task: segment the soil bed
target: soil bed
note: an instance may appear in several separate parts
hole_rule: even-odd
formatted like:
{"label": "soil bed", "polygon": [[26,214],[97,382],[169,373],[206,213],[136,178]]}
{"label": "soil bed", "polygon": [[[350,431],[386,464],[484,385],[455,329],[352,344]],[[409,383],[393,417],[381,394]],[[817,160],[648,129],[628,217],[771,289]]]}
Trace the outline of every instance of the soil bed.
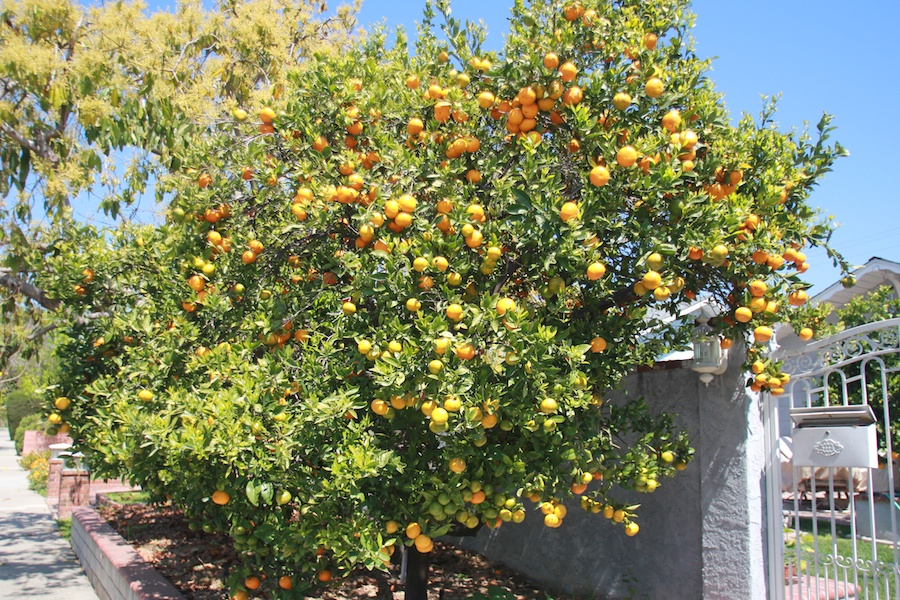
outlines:
{"label": "soil bed", "polygon": [[[182,513],[170,507],[141,504],[110,504],[99,506],[98,511],[139,553],[190,600],[221,600],[228,597],[223,581],[230,567],[238,561],[228,536],[191,530]],[[429,600],[464,600],[468,599],[513,600],[546,599],[550,596],[535,584],[500,564],[447,544],[437,542],[430,556],[431,562]],[[399,583],[399,566],[393,565],[389,575],[360,570],[334,581],[315,597],[321,600],[345,600],[365,598],[391,598],[403,600],[402,588]],[[565,600],[565,596],[553,595],[558,600]]]}

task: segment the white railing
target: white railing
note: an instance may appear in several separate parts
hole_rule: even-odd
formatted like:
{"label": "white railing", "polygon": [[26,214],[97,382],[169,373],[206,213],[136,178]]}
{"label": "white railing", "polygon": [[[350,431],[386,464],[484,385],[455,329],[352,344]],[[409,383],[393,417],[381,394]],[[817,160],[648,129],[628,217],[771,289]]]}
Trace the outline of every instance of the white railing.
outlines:
{"label": "white railing", "polygon": [[[785,487],[782,480],[782,454],[785,444],[778,431],[779,411],[785,408],[775,398],[766,396],[764,417],[767,458],[769,595],[773,600],[805,600],[815,598],[848,598],[872,600],[900,600],[900,536],[897,531],[900,508],[894,499],[894,459],[890,433],[892,424],[890,415],[889,378],[900,377],[900,318],[863,325],[795,350],[773,353],[773,359],[785,361],[781,370],[792,377],[785,389],[791,406],[831,406],[853,404],[881,404],[884,408],[878,416],[878,434],[884,457],[883,469],[789,468],[793,478]],[[835,497],[841,492],[846,495],[846,505]]]}

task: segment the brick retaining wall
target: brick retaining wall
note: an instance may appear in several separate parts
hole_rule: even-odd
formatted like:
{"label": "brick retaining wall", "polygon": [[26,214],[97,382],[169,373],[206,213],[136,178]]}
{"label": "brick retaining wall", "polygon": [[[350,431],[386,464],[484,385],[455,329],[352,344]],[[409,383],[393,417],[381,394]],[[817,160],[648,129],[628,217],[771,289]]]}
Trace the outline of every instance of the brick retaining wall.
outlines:
{"label": "brick retaining wall", "polygon": [[100,600],[184,600],[184,596],[154,569],[91,508],[73,507],[72,512],[71,544]]}
{"label": "brick retaining wall", "polygon": [[25,432],[23,443],[23,449],[21,455],[25,456],[33,452],[47,450],[51,444],[67,443],[72,444],[72,439],[67,433],[61,433],[54,436],[46,436],[42,431],[29,430]]}

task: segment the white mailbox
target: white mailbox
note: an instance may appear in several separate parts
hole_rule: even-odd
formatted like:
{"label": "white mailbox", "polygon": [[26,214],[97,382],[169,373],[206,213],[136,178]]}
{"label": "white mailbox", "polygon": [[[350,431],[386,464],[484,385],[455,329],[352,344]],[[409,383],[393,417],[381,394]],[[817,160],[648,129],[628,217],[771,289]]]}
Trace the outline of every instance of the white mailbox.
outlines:
{"label": "white mailbox", "polygon": [[792,436],[793,444],[793,467],[849,467],[878,468],[875,416],[870,406],[866,405],[839,406],[802,408],[794,408],[789,412],[794,425]]}

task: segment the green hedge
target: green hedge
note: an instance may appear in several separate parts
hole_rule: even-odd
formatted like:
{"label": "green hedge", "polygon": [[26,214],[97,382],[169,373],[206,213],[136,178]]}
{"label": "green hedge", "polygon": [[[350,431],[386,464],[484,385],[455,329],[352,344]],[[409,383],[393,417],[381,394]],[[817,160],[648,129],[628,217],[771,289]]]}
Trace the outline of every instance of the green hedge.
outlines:
{"label": "green hedge", "polygon": [[40,398],[28,392],[18,389],[11,392],[5,396],[6,402],[7,423],[10,433],[14,435],[18,430],[20,421],[28,415],[37,414],[42,412],[42,404]]}
{"label": "green hedge", "polygon": [[32,430],[43,431],[45,424],[40,414],[31,414],[26,416],[20,421],[18,426],[14,433],[14,442],[17,454],[21,454],[23,449],[25,431]]}

